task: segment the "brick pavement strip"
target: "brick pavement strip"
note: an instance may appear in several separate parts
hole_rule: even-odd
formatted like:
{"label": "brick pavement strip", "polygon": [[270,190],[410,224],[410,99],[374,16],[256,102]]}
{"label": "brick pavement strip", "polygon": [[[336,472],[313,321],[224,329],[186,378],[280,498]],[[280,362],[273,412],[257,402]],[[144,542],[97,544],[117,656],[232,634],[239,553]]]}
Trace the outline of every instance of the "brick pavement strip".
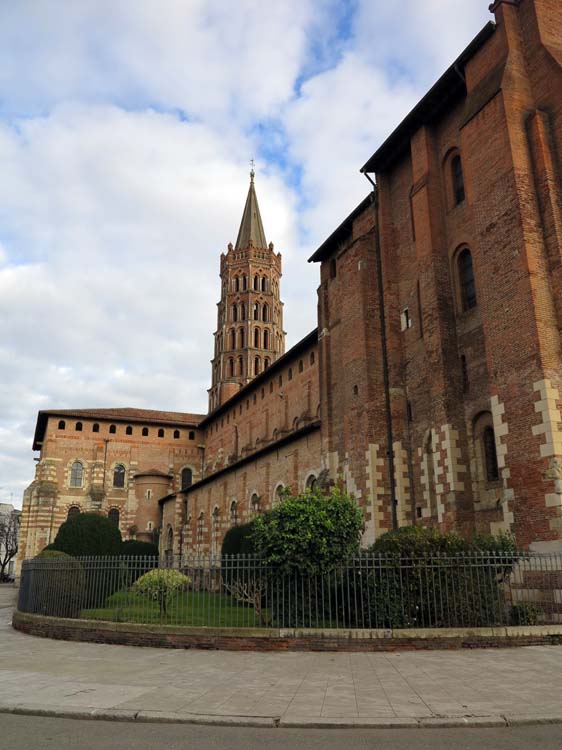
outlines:
{"label": "brick pavement strip", "polygon": [[177,650],[56,641],[25,635],[10,628],[14,592],[0,588],[0,712],[132,721],[296,727],[411,727],[512,726],[517,724],[562,722],[562,646],[535,646],[516,649],[373,653],[271,653]]}

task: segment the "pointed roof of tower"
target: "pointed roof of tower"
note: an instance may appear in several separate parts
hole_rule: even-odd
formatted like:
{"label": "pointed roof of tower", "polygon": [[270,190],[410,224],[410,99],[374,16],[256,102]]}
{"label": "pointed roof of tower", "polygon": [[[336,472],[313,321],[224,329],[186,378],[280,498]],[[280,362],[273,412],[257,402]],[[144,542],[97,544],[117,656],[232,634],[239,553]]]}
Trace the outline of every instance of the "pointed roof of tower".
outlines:
{"label": "pointed roof of tower", "polygon": [[251,242],[255,248],[264,249],[268,247],[262,222],[256,193],[254,185],[254,170],[252,169],[250,173],[250,184],[247,198],[238,235],[236,242],[235,249],[244,249],[248,248]]}

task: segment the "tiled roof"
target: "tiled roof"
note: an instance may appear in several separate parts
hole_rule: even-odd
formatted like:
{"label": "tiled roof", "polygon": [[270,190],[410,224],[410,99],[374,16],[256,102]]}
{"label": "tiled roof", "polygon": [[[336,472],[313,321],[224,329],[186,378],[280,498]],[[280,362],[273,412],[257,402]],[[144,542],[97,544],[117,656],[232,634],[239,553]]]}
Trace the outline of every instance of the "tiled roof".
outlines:
{"label": "tiled roof", "polygon": [[262,222],[258,203],[254,185],[254,173],[252,170],[250,185],[241,223],[235,247],[237,249],[247,249],[252,242],[253,247],[260,249],[265,249],[268,247]]}

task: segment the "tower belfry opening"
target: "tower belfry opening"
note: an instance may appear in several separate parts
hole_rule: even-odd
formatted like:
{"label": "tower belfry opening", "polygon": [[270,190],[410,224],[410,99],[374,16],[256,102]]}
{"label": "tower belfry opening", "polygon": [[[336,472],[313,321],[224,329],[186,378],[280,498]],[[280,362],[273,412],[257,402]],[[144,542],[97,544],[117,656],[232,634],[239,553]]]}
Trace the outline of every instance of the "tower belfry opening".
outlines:
{"label": "tower belfry opening", "polygon": [[251,380],[269,367],[285,350],[285,333],[283,329],[283,304],[280,299],[280,279],[282,274],[281,253],[275,253],[273,243],[267,243],[254,182],[255,175],[253,168],[250,173],[250,183],[235,246],[229,243],[227,254],[222,253],[220,262],[221,298],[218,304],[214,356],[212,362],[212,384],[209,390],[209,411],[213,411]]}

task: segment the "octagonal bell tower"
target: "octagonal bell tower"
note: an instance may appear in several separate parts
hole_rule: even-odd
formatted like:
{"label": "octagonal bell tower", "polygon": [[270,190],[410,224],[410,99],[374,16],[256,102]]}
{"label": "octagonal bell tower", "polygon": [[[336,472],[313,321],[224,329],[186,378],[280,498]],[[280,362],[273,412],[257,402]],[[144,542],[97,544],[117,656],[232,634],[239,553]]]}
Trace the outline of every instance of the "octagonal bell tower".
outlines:
{"label": "octagonal bell tower", "polygon": [[283,329],[283,304],[280,300],[281,254],[275,253],[273,243],[267,243],[259,209],[252,170],[250,174],[250,185],[236,244],[229,243],[227,253],[220,256],[221,299],[218,305],[218,319],[212,368],[212,384],[209,390],[209,411],[213,411],[253,378],[266,369],[285,351],[285,333]]}

